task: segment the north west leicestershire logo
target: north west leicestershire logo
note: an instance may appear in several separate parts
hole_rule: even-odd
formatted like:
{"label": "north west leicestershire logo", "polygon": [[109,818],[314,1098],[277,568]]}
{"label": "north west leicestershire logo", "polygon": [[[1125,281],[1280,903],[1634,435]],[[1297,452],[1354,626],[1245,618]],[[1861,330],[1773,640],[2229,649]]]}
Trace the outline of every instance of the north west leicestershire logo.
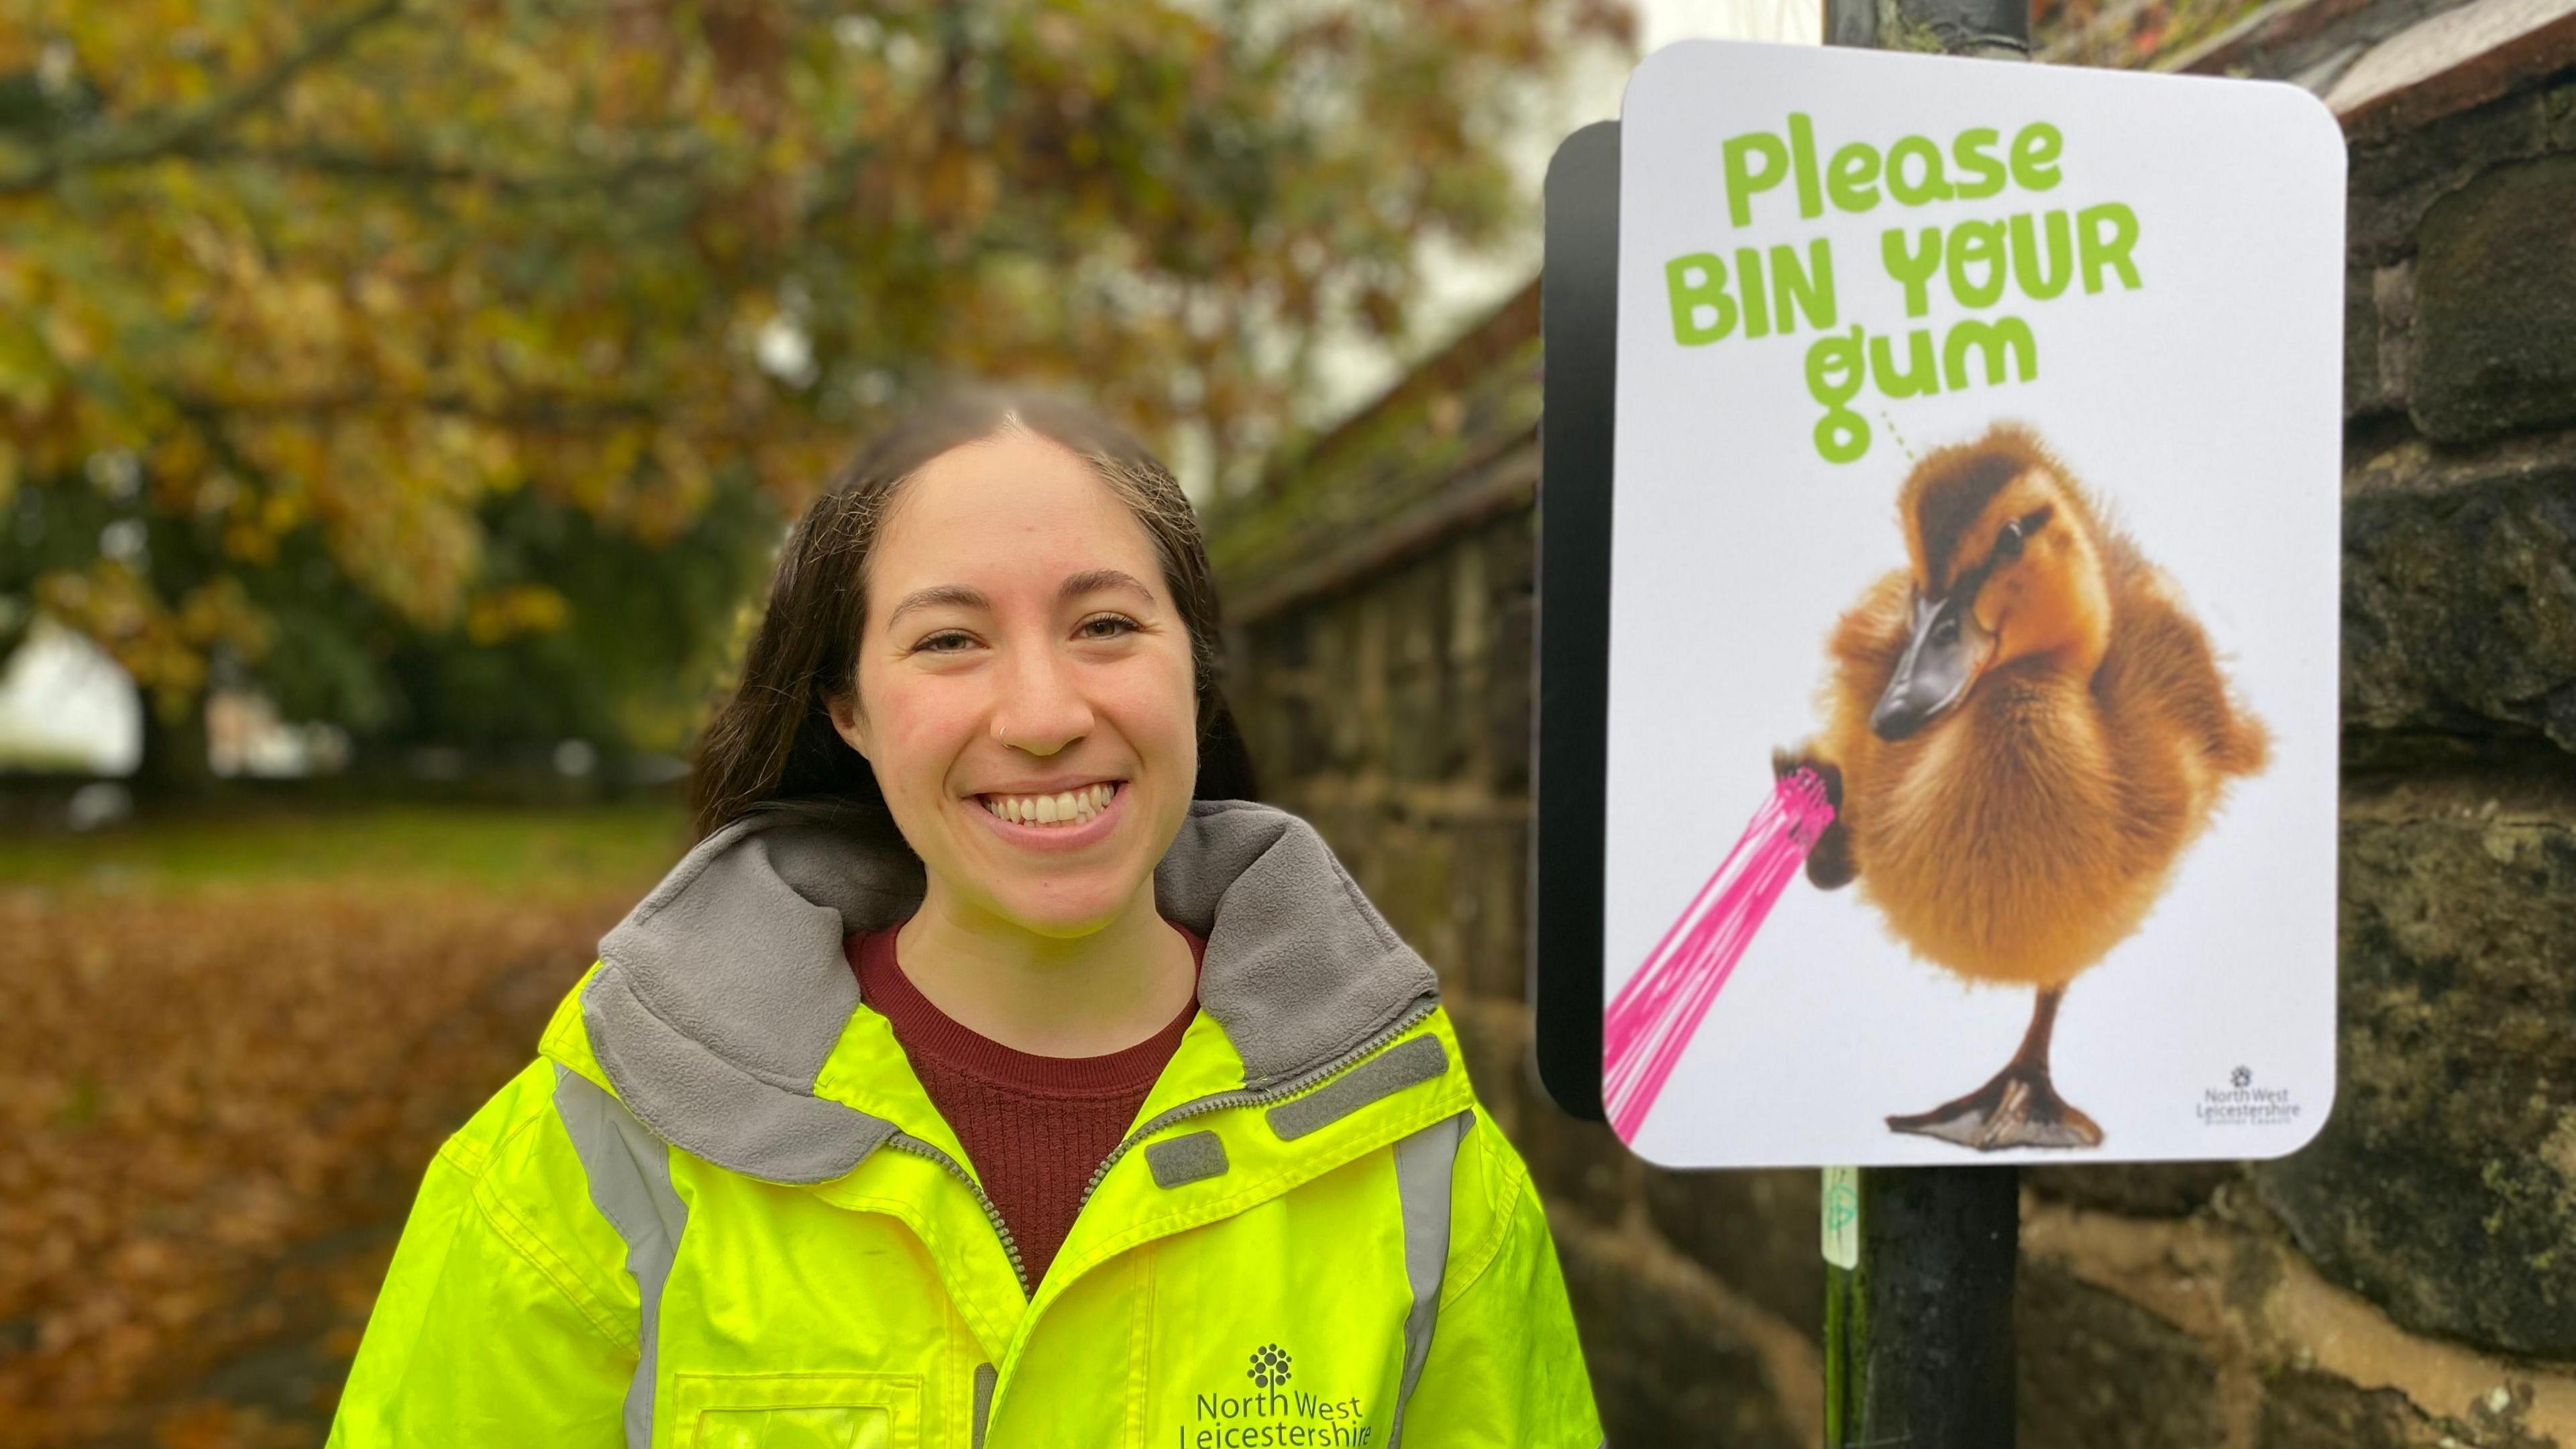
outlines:
{"label": "north west leicestershire logo", "polygon": [[2253,1079],[2253,1075],[2249,1068],[2239,1065],[2231,1074],[2231,1082],[2234,1087],[2241,1090],[2251,1086]]}
{"label": "north west leicestershire logo", "polygon": [[1273,1342],[1265,1345],[1253,1352],[1246,1375],[1260,1388],[1270,1388],[1284,1384],[1291,1376],[1291,1356]]}

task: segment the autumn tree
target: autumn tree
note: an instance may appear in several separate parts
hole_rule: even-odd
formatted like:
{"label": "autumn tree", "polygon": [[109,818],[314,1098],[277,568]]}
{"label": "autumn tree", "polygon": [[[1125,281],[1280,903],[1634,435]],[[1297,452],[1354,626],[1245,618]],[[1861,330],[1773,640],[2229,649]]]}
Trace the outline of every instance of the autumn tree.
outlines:
{"label": "autumn tree", "polygon": [[791,510],[885,411],[933,379],[964,370],[1069,383],[1165,444],[1192,435],[1212,443],[1219,485],[1245,476],[1312,394],[1315,338],[1348,322],[1400,339],[1427,237],[1483,243],[1527,218],[1501,154],[1521,109],[1572,52],[1628,39],[1620,0],[1254,4],[1217,0],[841,4],[815,0],[116,0],[0,0],[0,651],[44,615],[86,631],[136,675],[163,722],[185,724],[220,670],[368,732],[451,731],[527,709],[523,666],[564,704],[540,724],[667,734]]}

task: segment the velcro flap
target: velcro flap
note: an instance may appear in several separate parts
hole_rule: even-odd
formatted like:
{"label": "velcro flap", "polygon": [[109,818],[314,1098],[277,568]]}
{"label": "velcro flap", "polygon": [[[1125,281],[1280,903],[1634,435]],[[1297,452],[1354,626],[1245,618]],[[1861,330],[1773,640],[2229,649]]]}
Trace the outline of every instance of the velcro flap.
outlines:
{"label": "velcro flap", "polygon": [[1149,1167],[1158,1186],[1169,1189],[1220,1175],[1228,1170],[1229,1162],[1221,1138],[1213,1130],[1200,1130],[1149,1144],[1145,1151]]}

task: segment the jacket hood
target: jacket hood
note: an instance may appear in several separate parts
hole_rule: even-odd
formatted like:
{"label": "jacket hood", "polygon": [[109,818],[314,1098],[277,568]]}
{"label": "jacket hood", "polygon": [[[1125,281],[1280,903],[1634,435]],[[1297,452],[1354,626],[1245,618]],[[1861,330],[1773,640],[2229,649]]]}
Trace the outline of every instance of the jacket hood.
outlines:
{"label": "jacket hood", "polygon": [[[814,1092],[815,1082],[861,998],[843,949],[849,932],[884,929],[910,916],[925,894],[924,868],[908,849],[855,831],[845,811],[788,803],[763,808],[706,837],[599,944],[600,963],[579,1003],[592,1051],[618,1097],[657,1136],[703,1159],[767,1181],[813,1183],[842,1176],[898,1129],[895,1124]],[[1331,1063],[1439,992],[1435,972],[1387,926],[1312,826],[1287,811],[1254,801],[1194,801],[1152,879],[1159,912],[1206,938],[1198,998],[1245,1063],[1244,1086],[1260,1088]]]}

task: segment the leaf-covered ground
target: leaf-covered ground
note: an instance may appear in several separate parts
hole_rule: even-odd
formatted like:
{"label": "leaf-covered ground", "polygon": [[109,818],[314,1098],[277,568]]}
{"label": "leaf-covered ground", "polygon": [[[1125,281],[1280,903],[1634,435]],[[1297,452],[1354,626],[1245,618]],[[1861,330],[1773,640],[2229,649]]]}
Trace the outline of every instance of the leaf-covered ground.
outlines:
{"label": "leaf-covered ground", "polygon": [[594,944],[681,848],[677,815],[662,811],[541,812],[409,808],[168,826],[98,838],[0,841],[0,1290],[0,1447],[102,1444],[196,1448],[318,1444],[410,1198],[437,1143],[528,1058],[547,1012],[592,958]]}

